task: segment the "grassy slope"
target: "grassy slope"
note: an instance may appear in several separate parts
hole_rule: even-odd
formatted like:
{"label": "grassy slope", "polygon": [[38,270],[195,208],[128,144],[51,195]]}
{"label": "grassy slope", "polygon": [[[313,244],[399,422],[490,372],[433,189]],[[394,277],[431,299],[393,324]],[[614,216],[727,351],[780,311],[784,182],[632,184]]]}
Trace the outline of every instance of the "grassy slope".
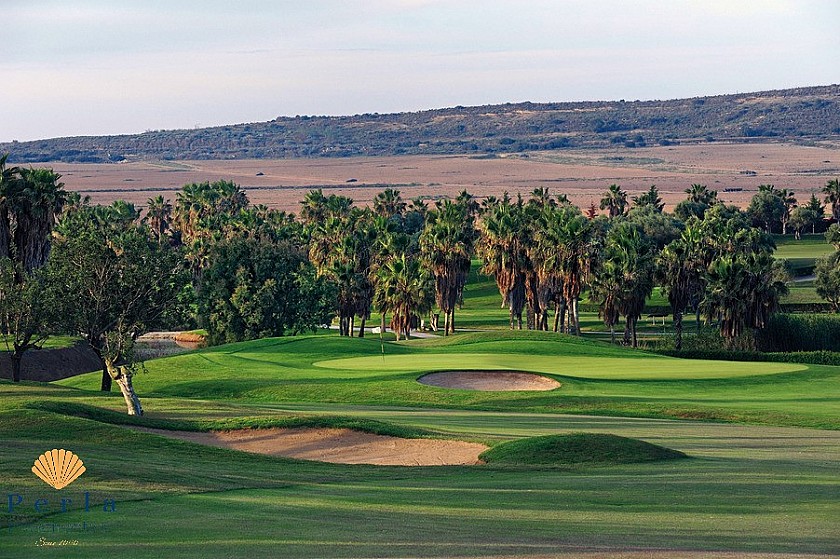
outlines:
{"label": "grassy slope", "polygon": [[[85,413],[110,422],[124,405],[119,395],[97,393],[97,374],[62,381],[64,386],[0,382],[0,492],[22,493],[30,504],[37,496],[78,498],[81,490],[118,499],[118,511],[107,516],[100,512],[55,514],[10,530],[2,528],[10,519],[0,515],[0,558],[40,555],[35,539],[78,538],[80,546],[61,549],[61,557],[95,557],[122,554],[128,557],[381,556],[461,556],[551,554],[579,549],[644,548],[840,554],[836,530],[840,499],[836,465],[840,459],[840,431],[666,420],[556,415],[571,412],[660,417],[691,417],[840,429],[840,368],[809,366],[794,370],[728,364],[682,362],[549,334],[501,332],[386,345],[386,369],[376,369],[381,353],[378,337],[364,340],[320,336],[250,342],[150,362],[136,382],[148,414],[140,423],[195,429],[304,422],[356,422],[364,428],[413,436],[437,435],[494,443],[530,436],[587,431],[633,437],[688,453],[692,459],[657,464],[539,469],[529,466],[402,468],[332,465],[273,458],[193,445],[57,412]],[[417,367],[492,365],[492,355],[517,368],[549,372],[564,384],[550,393],[485,393],[447,390],[416,384]],[[59,495],[28,472],[35,456],[52,447],[69,448],[84,458],[89,472]],[[494,285],[486,281],[472,285],[458,325],[506,326]],[[43,533],[44,521],[64,526],[72,522],[108,523],[90,532]],[[38,515],[29,507],[17,521],[30,522]],[[313,365],[333,358],[340,369]],[[595,316],[583,318],[591,326],[598,324]]]}
{"label": "grassy slope", "polygon": [[[78,499],[81,491],[90,491],[94,501],[108,495],[119,502],[116,513],[78,512],[50,515],[37,524],[0,531],[0,557],[33,557],[38,532],[26,531],[53,521],[61,527],[73,522],[107,523],[106,527],[82,533],[46,534],[48,539],[74,536],[81,545],[61,550],[61,557],[95,557],[121,553],[128,557],[379,556],[433,556],[553,553],[571,548],[649,547],[749,551],[840,553],[840,544],[831,536],[840,498],[834,465],[840,457],[840,434],[835,432],[667,421],[567,418],[543,414],[506,414],[429,410],[427,422],[470,436],[505,440],[516,436],[580,430],[582,422],[591,430],[635,436],[687,452],[694,458],[665,464],[539,470],[500,466],[428,468],[398,468],[334,465],[294,461],[197,446],[79,418],[70,418],[21,407],[53,398],[80,400],[110,407],[116,399],[59,387],[19,386],[0,381],[0,455],[3,459],[2,490],[23,494],[29,503],[39,496],[59,497],[28,472],[33,457],[54,446],[68,446],[85,460],[89,472],[59,495]],[[248,405],[147,398],[146,403],[156,416],[210,420],[240,415],[274,417],[278,412]],[[411,423],[418,419],[410,410],[378,410],[384,418]],[[376,410],[354,410],[365,416]]]}
{"label": "grassy slope", "polygon": [[[812,365],[728,363],[679,360],[626,350],[606,344],[539,332],[469,333],[454,337],[386,344],[384,365],[378,339],[342,339],[335,335],[266,340],[237,344],[149,362],[147,372],[136,379],[137,390],[144,396],[181,397],[267,403],[306,402],[544,412],[612,414],[655,417],[686,417],[832,428],[840,428],[840,368]],[[425,370],[445,368],[486,368],[495,366],[548,372],[563,384],[562,388],[548,392],[481,392],[444,389],[417,384],[416,377]],[[62,385],[94,390],[98,387],[97,373],[60,381]],[[347,360],[332,363],[333,368],[313,365],[339,356]]]}

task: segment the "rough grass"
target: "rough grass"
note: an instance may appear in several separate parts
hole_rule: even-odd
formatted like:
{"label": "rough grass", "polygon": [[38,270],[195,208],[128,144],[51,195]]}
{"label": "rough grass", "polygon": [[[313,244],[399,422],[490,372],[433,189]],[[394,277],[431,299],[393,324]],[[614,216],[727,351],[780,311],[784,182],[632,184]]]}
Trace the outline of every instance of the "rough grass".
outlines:
{"label": "rough grass", "polygon": [[562,466],[582,464],[595,465],[610,465],[652,462],[686,458],[684,453],[635,439],[610,434],[588,433],[574,433],[566,435],[550,435],[526,438],[500,444],[482,453],[480,458],[487,463],[498,465],[523,465]]}

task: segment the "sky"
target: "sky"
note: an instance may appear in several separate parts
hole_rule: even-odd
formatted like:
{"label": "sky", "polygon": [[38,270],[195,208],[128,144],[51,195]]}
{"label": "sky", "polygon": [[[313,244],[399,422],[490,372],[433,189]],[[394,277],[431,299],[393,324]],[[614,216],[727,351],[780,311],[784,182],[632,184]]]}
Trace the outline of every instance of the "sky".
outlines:
{"label": "sky", "polygon": [[273,120],[277,116],[383,113],[511,102],[666,99],[840,83],[840,0],[463,0],[0,0],[0,142],[67,136],[117,134]]}

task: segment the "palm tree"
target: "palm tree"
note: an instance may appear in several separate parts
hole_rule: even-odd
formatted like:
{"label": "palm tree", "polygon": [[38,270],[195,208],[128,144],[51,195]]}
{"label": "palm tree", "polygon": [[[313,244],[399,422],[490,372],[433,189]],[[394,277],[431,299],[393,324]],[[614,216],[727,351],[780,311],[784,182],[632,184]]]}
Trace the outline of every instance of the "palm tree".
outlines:
{"label": "palm tree", "polygon": [[311,190],[306,194],[301,202],[302,207],[300,214],[301,219],[306,226],[313,226],[323,220],[325,215],[325,210],[327,199],[320,188],[316,190]]}
{"label": "palm tree", "polygon": [[777,193],[783,204],[784,210],[780,219],[782,228],[782,234],[786,235],[787,226],[790,220],[792,209],[796,206],[797,202],[796,198],[793,196],[794,192],[784,188],[777,191]]}
{"label": "palm tree", "polygon": [[502,299],[502,308],[508,306],[511,330],[517,323],[520,330],[522,326],[522,311],[525,305],[525,270],[527,266],[525,248],[522,243],[523,216],[524,212],[521,204],[512,204],[506,195],[501,202],[488,208],[479,224],[480,235],[477,246],[477,252],[483,259],[482,273],[494,277]]}
{"label": "palm tree", "polygon": [[[645,238],[636,226],[626,222],[621,222],[607,233],[601,267],[596,277],[594,292],[600,294],[602,315],[610,319],[616,310],[625,317],[624,344],[637,347],[636,324],[643,311],[646,300],[653,291],[653,244]],[[604,281],[599,277],[605,267],[609,272]]]}
{"label": "palm tree", "polygon": [[392,313],[391,327],[399,341],[401,337],[409,338],[413,320],[428,311],[434,298],[434,290],[429,277],[419,259],[402,253],[384,264],[377,272],[376,292],[375,299],[378,307]]}
{"label": "palm tree", "polygon": [[826,195],[824,200],[827,204],[831,204],[832,217],[834,218],[837,223],[840,223],[840,179],[832,179],[827,182],[821,191]]}
{"label": "palm tree", "polygon": [[543,272],[541,276],[547,279],[556,276],[562,297],[569,309],[569,332],[580,335],[580,327],[578,309],[578,300],[589,275],[592,259],[594,229],[591,221],[584,216],[576,206],[562,206],[557,209],[547,208],[543,213],[540,225],[535,234],[537,258],[532,258]]}
{"label": "palm tree", "polygon": [[162,244],[166,238],[172,221],[172,214],[173,206],[169,201],[164,199],[162,195],[158,195],[157,197],[149,199],[146,214],[143,221],[147,222],[158,243]]}
{"label": "palm tree", "polygon": [[401,216],[405,213],[406,205],[401,196],[400,191],[392,188],[387,188],[375,196],[373,202],[373,210],[376,215],[388,218],[392,218],[397,216]]}
{"label": "palm tree", "polygon": [[11,233],[12,221],[11,207],[15,202],[19,196],[21,186],[19,178],[20,169],[17,167],[7,167],[6,162],[9,154],[0,155],[0,258],[12,256],[12,246]]}
{"label": "palm tree", "polygon": [[463,291],[469,273],[475,235],[473,221],[466,204],[445,200],[434,210],[429,212],[426,223],[419,240],[421,251],[435,278],[436,301],[444,316],[444,334],[454,333],[454,315],[456,305],[460,303],[463,297]]}
{"label": "palm tree", "polygon": [[664,247],[657,259],[656,274],[662,294],[668,298],[672,310],[675,335],[675,349],[679,351],[682,347],[682,322],[683,312],[698,296],[703,290],[703,280],[704,264],[701,253],[702,238],[698,228],[689,226],[682,233],[680,238],[673,241]]}
{"label": "palm tree", "polygon": [[717,191],[711,190],[710,191],[706,185],[695,183],[683,192],[689,195],[688,200],[699,204],[703,204],[710,206],[717,203]]}
{"label": "palm tree", "polygon": [[721,336],[726,340],[728,347],[733,347],[745,328],[754,328],[759,329],[765,327],[771,313],[777,309],[779,298],[787,292],[787,288],[778,268],[769,252],[756,252],[723,254],[712,262],[706,275],[707,289],[703,304],[707,317],[711,320],[718,319]]}
{"label": "palm tree", "polygon": [[18,199],[11,204],[16,224],[13,241],[16,252],[16,259],[22,264],[24,271],[28,273],[45,265],[50,250],[52,230],[67,198],[63,183],[59,182],[61,176],[50,169],[41,168],[37,169],[20,169],[20,189]]}
{"label": "palm tree", "polygon": [[628,206],[627,193],[621,189],[619,185],[615,184],[611,184],[600,202],[600,210],[608,209],[609,215],[610,218],[614,218],[625,214]]}

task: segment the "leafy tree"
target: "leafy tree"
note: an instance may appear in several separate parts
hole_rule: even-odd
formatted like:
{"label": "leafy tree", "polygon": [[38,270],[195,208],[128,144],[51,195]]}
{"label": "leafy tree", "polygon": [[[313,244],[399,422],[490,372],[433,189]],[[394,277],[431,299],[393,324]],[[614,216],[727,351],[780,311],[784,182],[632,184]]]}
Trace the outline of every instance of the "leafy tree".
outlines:
{"label": "leafy tree", "polygon": [[[791,213],[789,224],[793,230],[796,239],[800,239],[803,231],[810,228],[813,232],[816,228],[816,224],[822,221],[823,217],[822,213],[817,213],[811,203],[794,207]],[[819,204],[818,199],[816,204]]]}
{"label": "leafy tree", "polygon": [[822,298],[830,303],[832,309],[835,313],[840,311],[840,251],[836,251],[832,254],[818,259],[815,268],[815,280],[814,284],[818,295]]}
{"label": "leafy tree", "polygon": [[160,318],[177,297],[188,279],[180,252],[167,245],[162,245],[152,239],[146,227],[126,218],[117,207],[87,206],[64,216],[57,229],[57,236],[47,271],[61,282],[57,297],[61,304],[61,315],[66,331],[77,332],[85,338],[103,362],[102,390],[110,390],[112,380],[117,383],[124,397],[130,415],[141,415],[143,411],[133,386],[133,376],[138,368],[133,349],[138,336],[158,326]]}
{"label": "leafy tree", "polygon": [[681,232],[685,227],[684,223],[672,215],[663,212],[652,205],[645,205],[635,207],[629,211],[625,220],[640,228],[645,238],[649,239],[653,242],[657,249],[660,249],[675,239],[679,237]]}
{"label": "leafy tree", "polygon": [[652,185],[648,191],[643,194],[633,198],[633,203],[636,208],[652,207],[656,212],[663,212],[664,204],[655,185]]}
{"label": "leafy tree", "polygon": [[763,224],[765,232],[771,233],[773,226],[781,222],[786,212],[785,204],[772,185],[761,185],[758,192],[751,200],[747,212],[755,223]]}
{"label": "leafy tree", "polygon": [[813,216],[813,220],[811,222],[811,226],[812,234],[815,234],[817,224],[821,224],[825,216],[825,207],[816,196],[813,191],[806,206],[809,211],[809,215]]}
{"label": "leafy tree", "polygon": [[10,356],[12,365],[12,378],[14,382],[20,382],[22,358],[27,350],[40,348],[54,328],[57,320],[56,310],[58,307],[53,284],[43,270],[37,270],[28,273],[24,271],[22,265],[6,257],[0,259],[0,332]]}
{"label": "leafy tree", "polygon": [[614,218],[625,214],[628,204],[627,192],[623,191],[618,184],[611,184],[599,203],[601,210],[607,209],[610,218]]}
{"label": "leafy tree", "polygon": [[783,268],[780,263],[775,263],[769,251],[747,251],[740,253],[726,253],[715,259],[709,267],[706,274],[707,287],[703,305],[710,320],[717,320],[721,334],[729,347],[734,347],[737,340],[746,328],[760,329],[765,327],[770,316],[778,307],[780,297],[787,293]]}
{"label": "leafy tree", "polygon": [[777,191],[777,195],[783,203],[784,210],[780,219],[782,231],[781,231],[783,235],[787,234],[787,226],[790,221],[792,210],[796,207],[797,201],[792,192],[787,189],[782,189]]}
{"label": "leafy tree", "polygon": [[316,277],[315,268],[307,261],[304,251],[287,241],[274,242],[268,239],[240,238],[224,241],[212,249],[211,264],[202,276],[198,294],[200,324],[207,328],[209,342],[213,344],[233,342],[312,331],[319,325],[329,323],[333,316],[335,288],[328,280]]}

